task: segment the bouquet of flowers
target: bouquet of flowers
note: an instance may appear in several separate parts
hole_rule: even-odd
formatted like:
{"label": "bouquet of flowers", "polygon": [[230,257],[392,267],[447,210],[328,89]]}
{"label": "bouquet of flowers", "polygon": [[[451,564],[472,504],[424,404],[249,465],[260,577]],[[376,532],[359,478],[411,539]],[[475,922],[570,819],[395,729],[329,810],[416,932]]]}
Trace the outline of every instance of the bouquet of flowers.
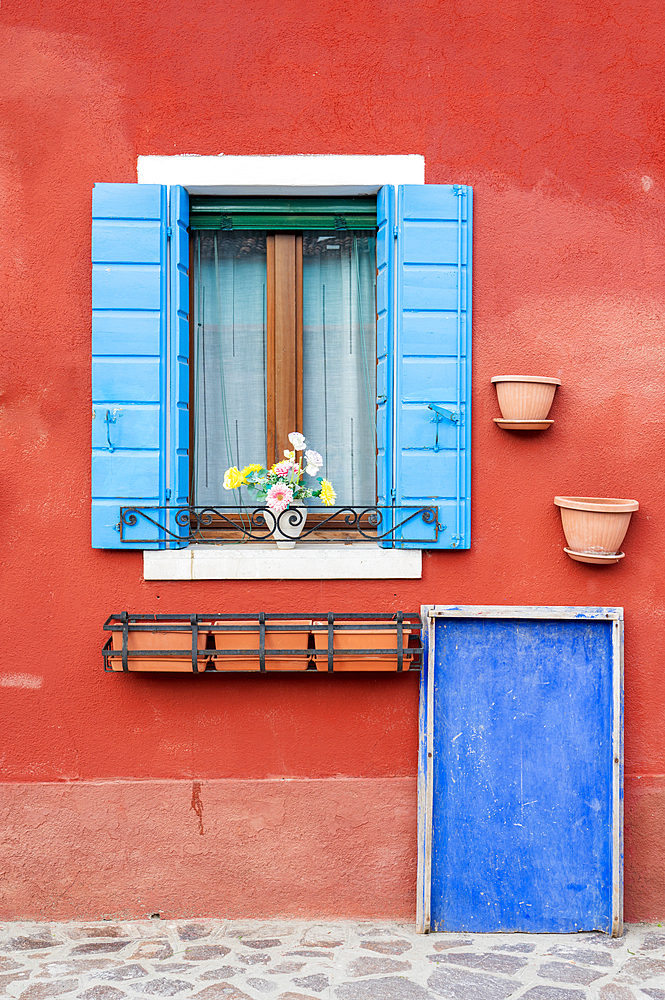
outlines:
{"label": "bouquet of flowers", "polygon": [[[302,434],[294,432],[287,436],[294,450],[284,450],[284,459],[267,470],[259,464],[251,464],[240,470],[236,467],[232,467],[227,470],[224,477],[224,488],[230,490],[243,486],[254,493],[256,499],[263,502],[274,514],[279,515],[294,502],[314,497],[319,498],[324,505],[333,506],[336,499],[336,494],[330,482],[317,475],[323,464],[323,459],[319,453],[307,448],[306,440]],[[318,485],[303,485],[304,474],[314,479]],[[300,458],[296,461],[296,452],[301,452]]]}

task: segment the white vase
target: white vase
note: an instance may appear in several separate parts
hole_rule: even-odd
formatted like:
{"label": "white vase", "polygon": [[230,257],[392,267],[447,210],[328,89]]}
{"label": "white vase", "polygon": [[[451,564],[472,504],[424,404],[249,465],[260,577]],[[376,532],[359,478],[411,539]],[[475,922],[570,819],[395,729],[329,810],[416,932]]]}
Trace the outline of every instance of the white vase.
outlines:
{"label": "white vase", "polygon": [[301,503],[293,503],[284,511],[276,517],[276,525],[273,534],[278,549],[291,549],[295,547],[296,541],[303,529],[307,518],[306,506]]}

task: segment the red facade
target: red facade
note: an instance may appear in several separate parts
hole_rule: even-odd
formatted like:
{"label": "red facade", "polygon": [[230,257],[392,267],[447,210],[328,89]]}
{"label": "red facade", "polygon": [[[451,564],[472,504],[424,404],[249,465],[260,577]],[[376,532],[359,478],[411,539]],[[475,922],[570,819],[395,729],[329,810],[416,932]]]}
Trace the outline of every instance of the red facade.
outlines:
{"label": "red facade", "polygon": [[[663,10],[655,0],[516,5],[328,1],[127,2],[94,6],[26,0],[3,8],[1,209],[3,252],[2,474],[3,528],[0,799],[5,830],[2,918],[56,918],[146,915],[411,917],[414,911],[418,679],[416,675],[244,676],[105,675],[101,665],[102,623],[111,612],[271,612],[419,610],[421,604],[608,605],[625,607],[625,915],[628,922],[665,918],[665,724],[663,524],[665,425],[665,224]],[[474,188],[472,547],[466,551],[424,553],[421,580],[145,582],[141,554],[90,548],[90,208],[94,182],[135,182],[138,155],[421,154],[428,183],[464,183]],[[599,568],[567,559],[555,494],[638,498],[621,563]],[[547,433],[520,436],[499,430],[492,376],[512,370],[561,378]]]}

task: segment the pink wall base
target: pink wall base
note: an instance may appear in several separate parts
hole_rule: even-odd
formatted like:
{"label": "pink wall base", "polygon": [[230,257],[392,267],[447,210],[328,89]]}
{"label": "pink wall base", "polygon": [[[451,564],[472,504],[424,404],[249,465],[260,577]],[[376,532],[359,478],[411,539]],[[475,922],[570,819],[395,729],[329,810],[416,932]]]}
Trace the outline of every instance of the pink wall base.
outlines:
{"label": "pink wall base", "polygon": [[416,779],[403,778],[370,778],[183,781],[161,780],[66,783],[20,783],[0,785],[0,822],[2,826],[0,919],[140,918],[159,911],[164,918],[207,916],[234,918],[292,917],[413,919],[415,907],[416,838]]}
{"label": "pink wall base", "polygon": [[662,921],[665,916],[665,859],[663,855],[663,840],[665,836],[665,776],[625,776],[625,853],[624,906],[626,922],[651,922]]}
{"label": "pink wall base", "polygon": [[[140,918],[159,911],[164,918],[207,916],[234,918],[379,918],[414,919],[416,856],[416,778],[365,778],[234,780],[163,780],[0,784],[0,823],[4,831],[0,848],[0,919],[63,919]],[[665,820],[665,780],[626,778],[625,919],[629,922],[660,920],[664,915],[665,875],[661,846]]]}

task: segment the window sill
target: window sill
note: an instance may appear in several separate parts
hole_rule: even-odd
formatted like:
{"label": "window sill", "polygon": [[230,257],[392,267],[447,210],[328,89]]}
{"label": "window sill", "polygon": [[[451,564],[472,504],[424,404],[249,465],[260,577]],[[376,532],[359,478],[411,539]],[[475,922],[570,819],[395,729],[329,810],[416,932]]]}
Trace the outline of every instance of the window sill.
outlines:
{"label": "window sill", "polygon": [[250,545],[224,546],[194,545],[178,550],[144,550],[144,579],[152,580],[252,579],[256,580],[313,579],[420,579],[422,574],[422,550],[403,550],[383,549],[374,543],[332,544],[325,546],[303,542],[291,550],[278,550],[275,545]]}

